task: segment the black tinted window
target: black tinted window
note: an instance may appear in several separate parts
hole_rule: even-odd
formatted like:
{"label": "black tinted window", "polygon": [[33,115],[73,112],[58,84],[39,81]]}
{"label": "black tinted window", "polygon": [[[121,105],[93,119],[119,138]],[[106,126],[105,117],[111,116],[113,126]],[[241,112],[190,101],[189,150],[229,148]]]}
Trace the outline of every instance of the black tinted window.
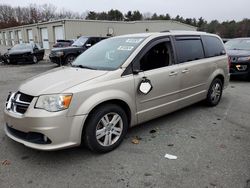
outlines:
{"label": "black tinted window", "polygon": [[225,54],[225,52],[223,44],[217,37],[209,36],[202,36],[202,40],[204,45],[205,53],[206,57],[211,57],[223,55]]}
{"label": "black tinted window", "polygon": [[97,43],[97,39],[95,38],[90,38],[87,42],[87,44],[95,45],[93,44]]}
{"label": "black tinted window", "polygon": [[167,66],[171,64],[172,58],[172,49],[170,43],[171,42],[162,42],[158,44],[157,44],[154,46],[141,58],[140,63],[140,69],[144,71],[155,69]]}
{"label": "black tinted window", "polygon": [[204,58],[204,53],[202,44],[200,39],[178,39],[177,37],[176,41],[176,45],[178,56],[179,62],[182,63],[184,62],[196,60]]}

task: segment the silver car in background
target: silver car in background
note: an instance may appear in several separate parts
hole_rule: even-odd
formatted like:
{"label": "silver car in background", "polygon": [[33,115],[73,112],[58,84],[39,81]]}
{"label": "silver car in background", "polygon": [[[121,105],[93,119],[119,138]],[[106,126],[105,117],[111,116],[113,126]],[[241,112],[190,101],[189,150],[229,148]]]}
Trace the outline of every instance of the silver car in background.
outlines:
{"label": "silver car in background", "polygon": [[9,93],[4,112],[6,134],[14,140],[32,148],[43,150],[53,150],[77,146],[84,142],[89,149],[96,152],[107,152],[112,150],[120,144],[127,132],[128,128],[203,100],[210,106],[214,106],[218,104],[221,98],[223,90],[229,83],[229,72],[228,59],[222,41],[218,36],[201,32],[175,31],[158,33],[148,33],[127,35],[110,38],[102,41],[87,50],[74,61],[71,67],[61,67],[32,78],[23,83],[16,92]]}

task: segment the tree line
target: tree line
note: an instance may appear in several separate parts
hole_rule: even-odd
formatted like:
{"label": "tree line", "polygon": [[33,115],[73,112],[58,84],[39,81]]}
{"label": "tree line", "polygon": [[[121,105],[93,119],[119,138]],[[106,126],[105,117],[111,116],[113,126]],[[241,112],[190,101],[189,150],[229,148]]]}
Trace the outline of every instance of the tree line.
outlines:
{"label": "tree line", "polygon": [[185,18],[179,15],[172,17],[168,13],[164,14],[150,13],[142,13],[137,10],[133,11],[129,11],[124,14],[121,11],[112,9],[106,12],[102,12],[88,11],[81,13],[70,11],[64,9],[57,11],[57,9],[54,5],[48,4],[40,5],[32,4],[26,7],[14,7],[7,5],[0,5],[0,29],[5,28],[40,22],[43,22],[61,19],[75,19],[98,20],[123,21],[157,20],[172,20],[187,24],[194,26],[198,28],[198,30],[217,34],[224,38],[245,37],[250,37],[250,19],[247,18],[237,22],[233,20],[220,22],[217,20],[213,20],[209,22],[202,17],[198,18]]}

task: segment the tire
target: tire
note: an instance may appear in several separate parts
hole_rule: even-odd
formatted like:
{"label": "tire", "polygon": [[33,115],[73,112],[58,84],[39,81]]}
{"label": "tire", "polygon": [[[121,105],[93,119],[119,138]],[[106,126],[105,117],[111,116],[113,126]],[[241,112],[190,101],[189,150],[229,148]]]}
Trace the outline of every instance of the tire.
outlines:
{"label": "tire", "polygon": [[72,55],[68,55],[65,59],[65,65],[71,64],[76,58],[76,56]]}
{"label": "tire", "polygon": [[7,58],[4,62],[4,64],[12,64],[12,61],[11,63],[10,59]]}
{"label": "tire", "polygon": [[36,56],[34,55],[33,54],[32,61],[34,64],[38,63],[38,60]]}
{"label": "tire", "polygon": [[223,91],[223,85],[221,79],[217,78],[215,78],[211,84],[207,94],[206,103],[209,106],[215,106],[220,102]]}
{"label": "tire", "polygon": [[[97,108],[94,112],[90,114],[86,124],[83,135],[84,143],[89,149],[95,152],[100,153],[105,153],[111,151],[120,145],[124,138],[127,132],[128,128],[128,121],[127,116],[123,109],[119,106],[114,104],[106,104]],[[114,123],[111,122],[114,121]]]}

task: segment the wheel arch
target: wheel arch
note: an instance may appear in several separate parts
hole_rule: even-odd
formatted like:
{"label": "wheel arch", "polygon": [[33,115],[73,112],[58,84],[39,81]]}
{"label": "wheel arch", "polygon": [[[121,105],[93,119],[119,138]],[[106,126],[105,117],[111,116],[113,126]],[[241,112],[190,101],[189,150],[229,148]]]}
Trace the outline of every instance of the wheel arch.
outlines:
{"label": "wheel arch", "polygon": [[224,77],[222,74],[218,74],[213,80],[218,78],[219,79],[222,81],[222,85],[224,85],[225,78]]}
{"label": "wheel arch", "polygon": [[[131,110],[129,106],[124,100],[118,99],[108,99],[110,100],[103,101],[99,103],[90,110],[89,114],[93,113],[95,110],[104,105],[110,104],[114,104],[117,105],[122,108],[125,112],[127,116],[129,125],[131,124]],[[89,117],[89,115],[86,120],[87,121]]]}
{"label": "wheel arch", "polygon": [[226,76],[223,70],[221,69],[216,69],[216,71],[214,71],[211,75],[208,80],[207,90],[207,92],[209,88],[214,79],[218,78],[222,81],[223,87],[228,85],[228,83],[229,79],[227,82]]}
{"label": "wheel arch", "polygon": [[91,116],[90,116],[93,112],[99,108],[104,105],[110,104],[114,104],[120,106],[125,112],[128,119],[128,126],[131,127],[131,121],[132,115],[131,110],[129,106],[124,100],[118,99],[108,99],[110,100],[103,101],[99,103],[90,110],[90,112],[89,112],[87,117],[82,126],[81,139],[82,145],[84,141],[85,129],[86,129],[86,125],[90,119]]}
{"label": "wheel arch", "polygon": [[73,56],[77,57],[78,55],[76,53],[70,52],[66,54],[65,55],[65,59],[69,56]]}

